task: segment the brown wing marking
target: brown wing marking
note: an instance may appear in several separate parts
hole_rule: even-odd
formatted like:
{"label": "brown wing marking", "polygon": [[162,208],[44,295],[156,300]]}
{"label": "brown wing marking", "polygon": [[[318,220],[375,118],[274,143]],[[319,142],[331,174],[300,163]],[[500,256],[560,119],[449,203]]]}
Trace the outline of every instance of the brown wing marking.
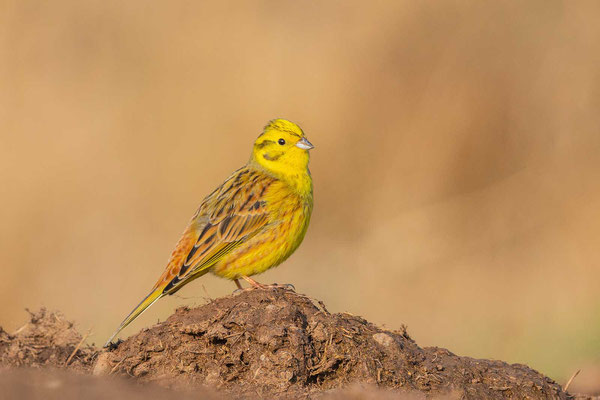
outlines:
{"label": "brown wing marking", "polygon": [[190,249],[180,266],[164,288],[164,293],[172,294],[193,279],[207,272],[209,268],[240,245],[259,232],[268,224],[269,218],[265,202],[259,200],[267,189],[273,182],[272,178],[256,171],[245,169],[238,171],[224,183],[221,187],[206,198],[200,208],[196,219],[207,218],[195,243]]}

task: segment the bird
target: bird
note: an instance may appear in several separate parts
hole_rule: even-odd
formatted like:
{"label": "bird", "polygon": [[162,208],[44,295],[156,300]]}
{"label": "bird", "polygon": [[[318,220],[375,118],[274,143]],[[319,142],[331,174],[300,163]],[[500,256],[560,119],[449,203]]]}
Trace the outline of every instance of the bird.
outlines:
{"label": "bird", "polygon": [[149,293],[128,315],[106,343],[104,347],[110,347],[114,338],[126,327],[160,298],[173,294],[187,284],[209,272],[220,277],[233,280],[238,289],[242,289],[239,279],[247,281],[253,289],[269,288],[250,278],[282,263],[299,247],[307,231],[313,208],[313,185],[309,166],[309,151],[314,148],[298,125],[286,119],[275,119],[268,122],[254,143],[250,159],[247,164],[235,171],[202,201],[172,252],[165,270]]}

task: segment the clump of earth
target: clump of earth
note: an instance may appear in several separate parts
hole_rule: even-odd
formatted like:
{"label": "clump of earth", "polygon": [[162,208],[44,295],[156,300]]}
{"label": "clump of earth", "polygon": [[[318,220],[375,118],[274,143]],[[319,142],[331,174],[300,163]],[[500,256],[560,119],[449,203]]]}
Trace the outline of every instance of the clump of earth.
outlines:
{"label": "clump of earth", "polygon": [[165,321],[142,331],[107,349],[101,349],[85,344],[82,335],[60,313],[43,310],[33,313],[29,322],[11,335],[0,328],[0,384],[8,398],[57,399],[81,398],[98,399],[130,398],[135,399],[174,399],[201,398],[338,399],[438,398],[495,399],[521,398],[544,399],[565,399],[576,398],[551,379],[524,365],[458,356],[443,348],[418,346],[404,328],[394,331],[382,329],[360,317],[344,313],[331,315],[322,303],[284,288],[272,288],[264,290],[244,290],[196,308],[180,308]]}

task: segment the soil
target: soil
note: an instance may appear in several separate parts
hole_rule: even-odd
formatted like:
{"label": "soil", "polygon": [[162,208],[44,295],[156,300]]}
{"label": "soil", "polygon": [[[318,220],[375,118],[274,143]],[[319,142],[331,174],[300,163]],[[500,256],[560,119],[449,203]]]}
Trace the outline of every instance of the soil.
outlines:
{"label": "soil", "polygon": [[[11,335],[0,330],[0,387],[7,388],[0,396],[11,394],[10,398],[70,398],[106,399],[113,398],[182,399],[202,393],[202,398],[351,399],[425,398],[496,399],[520,398],[549,399],[592,398],[570,395],[551,379],[524,365],[457,356],[445,349],[434,347],[421,348],[408,335],[405,328],[395,331],[384,330],[360,317],[345,313],[331,315],[322,303],[283,288],[241,291],[197,308],[180,308],[165,321],[142,331],[108,349],[98,349],[82,344],[82,336],[62,315],[44,310],[31,314],[31,321]],[[34,367],[38,369],[16,370],[11,367]]]}
{"label": "soil", "polygon": [[0,366],[23,367],[46,367],[63,368],[80,371],[89,371],[95,361],[98,351],[82,342],[83,337],[75,328],[72,322],[68,321],[60,312],[50,312],[43,308],[36,312],[30,312],[30,321],[18,329],[12,334],[8,334],[0,326]]}

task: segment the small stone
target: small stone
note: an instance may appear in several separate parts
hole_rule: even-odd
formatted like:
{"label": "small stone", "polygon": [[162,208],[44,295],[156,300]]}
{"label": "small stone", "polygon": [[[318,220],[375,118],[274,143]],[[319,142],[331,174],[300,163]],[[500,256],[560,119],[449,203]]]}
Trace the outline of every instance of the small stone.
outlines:
{"label": "small stone", "polygon": [[385,347],[388,347],[394,343],[394,341],[392,337],[385,333],[381,332],[376,334],[375,335],[374,333],[373,338],[376,342]]}
{"label": "small stone", "polygon": [[111,369],[111,365],[109,361],[109,352],[102,352],[98,357],[93,369],[93,375],[106,375],[110,373]]}

